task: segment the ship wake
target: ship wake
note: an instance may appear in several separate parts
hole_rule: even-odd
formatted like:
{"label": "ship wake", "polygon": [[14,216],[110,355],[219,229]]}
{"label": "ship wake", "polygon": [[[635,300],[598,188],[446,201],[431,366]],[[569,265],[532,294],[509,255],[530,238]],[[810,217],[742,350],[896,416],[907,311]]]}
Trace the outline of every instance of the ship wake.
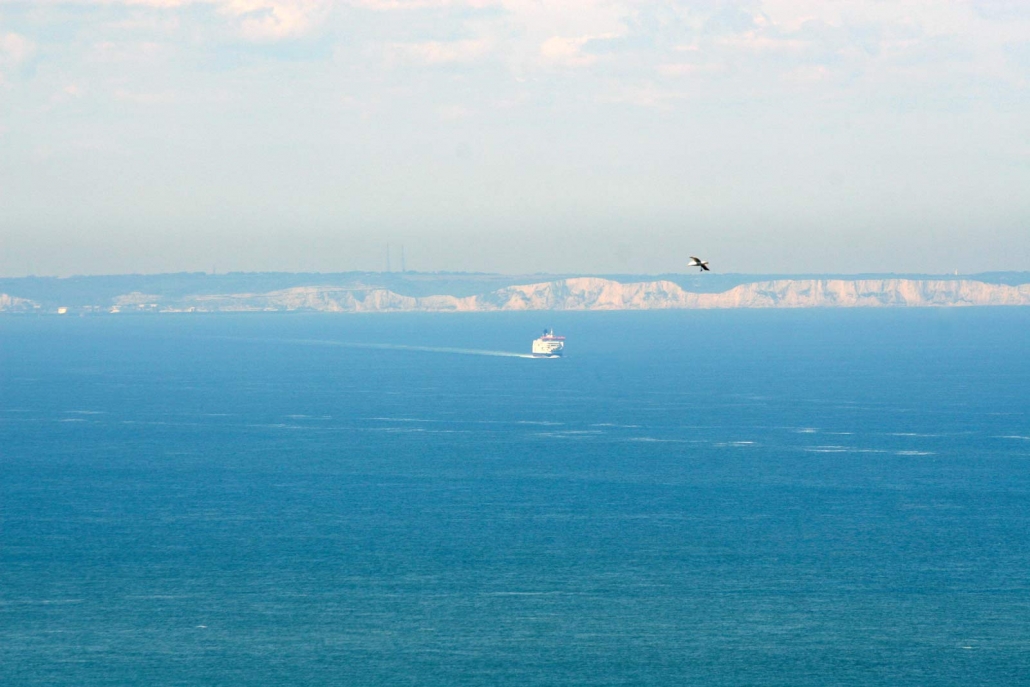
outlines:
{"label": "ship wake", "polygon": [[334,340],[312,339],[244,339],[250,341],[262,341],[306,345],[327,346],[362,349],[409,351],[450,354],[533,359],[538,359],[540,356],[515,352],[494,350],[462,348],[380,343],[350,342]]}
{"label": "ship wake", "polygon": [[360,348],[382,350],[396,350],[465,355],[522,358],[536,358],[536,356],[514,352],[493,350],[445,347],[423,346],[396,344],[339,342],[325,341],[300,341],[296,343],[303,343],[333,345],[351,348]]}

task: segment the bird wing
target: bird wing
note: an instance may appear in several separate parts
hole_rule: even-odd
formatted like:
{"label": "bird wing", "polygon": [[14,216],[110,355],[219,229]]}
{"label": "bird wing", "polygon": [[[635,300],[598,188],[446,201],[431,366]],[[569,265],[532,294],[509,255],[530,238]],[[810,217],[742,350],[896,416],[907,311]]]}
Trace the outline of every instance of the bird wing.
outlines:
{"label": "bird wing", "polygon": [[700,262],[699,258],[692,256],[690,256],[690,258],[693,264],[700,264],[701,260]]}
{"label": "bird wing", "polygon": [[700,265],[703,271],[710,271],[710,269],[707,265],[707,263],[701,263],[701,265]]}

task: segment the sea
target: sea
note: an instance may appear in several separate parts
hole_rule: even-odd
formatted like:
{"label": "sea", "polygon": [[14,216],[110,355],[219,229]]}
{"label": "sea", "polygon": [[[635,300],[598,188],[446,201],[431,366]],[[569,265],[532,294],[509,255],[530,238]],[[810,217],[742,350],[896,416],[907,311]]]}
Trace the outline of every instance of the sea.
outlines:
{"label": "sea", "polygon": [[[263,314],[7,317],[0,319],[0,684],[5,686],[310,685],[593,685],[1030,685],[1030,308],[948,308],[332,315]],[[567,337],[566,356],[555,360],[523,357],[545,326]]]}

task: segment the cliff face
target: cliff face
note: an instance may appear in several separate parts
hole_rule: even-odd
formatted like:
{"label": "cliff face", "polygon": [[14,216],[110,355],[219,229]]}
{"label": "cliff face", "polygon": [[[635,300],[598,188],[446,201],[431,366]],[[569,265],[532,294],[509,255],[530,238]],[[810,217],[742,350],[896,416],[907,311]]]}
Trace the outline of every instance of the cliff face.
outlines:
{"label": "cliff face", "polygon": [[204,295],[186,298],[175,304],[180,308],[194,308],[198,311],[296,311],[301,310],[331,312],[375,312],[455,309],[444,307],[427,307],[419,302],[423,300],[441,299],[458,300],[448,296],[419,299],[400,295],[384,289],[351,289],[335,287],[298,287],[261,294]]}
{"label": "cliff face", "polygon": [[476,310],[625,310],[666,309],[849,307],[1001,305],[1030,305],[1030,284],[1015,286],[998,285],[972,281],[921,281],[898,279],[874,280],[779,280],[742,285],[722,293],[706,294],[691,293],[668,281],[625,284],[594,278],[578,278],[507,288],[475,299]]}
{"label": "cliff face", "polygon": [[4,293],[0,293],[0,312],[30,312],[39,307],[36,303],[30,300],[22,298],[14,297]]}
{"label": "cliff face", "polygon": [[[250,311],[387,312],[411,311],[452,312],[543,310],[626,310],[759,308],[975,306],[1030,305],[1030,284],[1013,285],[956,279],[783,279],[742,284],[719,293],[693,293],[670,281],[662,280],[625,283],[597,277],[578,277],[504,287],[481,295],[465,296],[439,295],[405,296],[383,287],[356,284],[352,286],[301,286],[273,291],[175,296],[133,291],[114,297],[109,302],[71,309],[88,312],[167,312],[186,311],[209,312]],[[0,293],[0,312],[43,312],[35,301]],[[56,306],[45,311],[57,312]]]}
{"label": "cliff face", "polygon": [[690,293],[668,280],[625,284],[600,278],[573,278],[509,287],[479,296],[459,297],[443,295],[420,297],[403,296],[382,288],[354,289],[334,287],[300,287],[260,294],[211,295],[188,297],[166,307],[204,311],[282,311],[367,312],[409,311],[450,312],[537,310],[635,310],[668,309],[767,308],[1015,305],[1030,305],[1030,284],[1011,286],[970,281],[923,281],[899,279],[867,280],[778,280],[742,285],[721,293]]}
{"label": "cliff face", "polygon": [[961,306],[984,305],[1030,305],[1030,284],[1011,286],[964,280],[925,280],[886,279],[882,280],[781,280],[742,285],[720,294],[698,294],[695,301],[688,307],[713,308],[818,307]]}
{"label": "cliff face", "polygon": [[697,295],[687,293],[677,285],[667,281],[646,282],[625,284],[600,278],[572,278],[563,280],[505,288],[483,296],[474,297],[475,309],[480,310],[614,310],[679,308],[690,307],[690,297]]}

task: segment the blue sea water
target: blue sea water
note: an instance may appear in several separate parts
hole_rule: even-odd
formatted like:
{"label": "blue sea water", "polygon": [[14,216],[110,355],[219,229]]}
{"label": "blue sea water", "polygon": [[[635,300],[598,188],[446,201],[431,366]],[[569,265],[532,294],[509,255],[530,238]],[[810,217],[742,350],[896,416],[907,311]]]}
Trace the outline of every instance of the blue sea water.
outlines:
{"label": "blue sea water", "polygon": [[[245,315],[3,319],[0,323],[0,685],[1011,685],[1030,682],[1030,309],[968,309],[330,316]],[[439,347],[522,352],[545,325],[569,336],[565,360],[540,360],[425,350]]]}

